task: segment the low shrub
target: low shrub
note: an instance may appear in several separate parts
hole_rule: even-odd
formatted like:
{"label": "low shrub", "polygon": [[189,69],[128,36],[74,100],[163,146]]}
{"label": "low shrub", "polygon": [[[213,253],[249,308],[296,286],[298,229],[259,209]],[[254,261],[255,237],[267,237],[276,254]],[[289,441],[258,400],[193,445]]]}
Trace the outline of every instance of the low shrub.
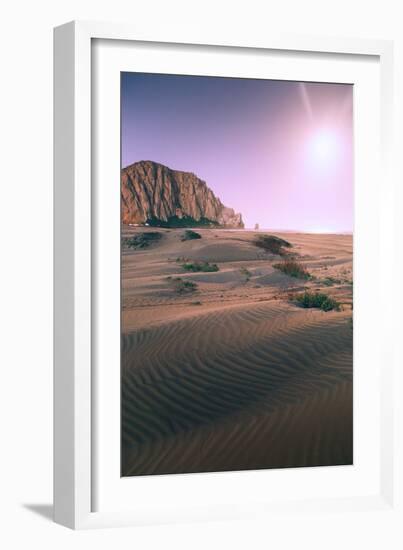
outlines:
{"label": "low shrub", "polygon": [[124,245],[130,248],[139,249],[143,249],[148,247],[152,244],[158,241],[162,238],[162,234],[158,232],[145,232],[137,234],[132,237],[124,239]]}
{"label": "low shrub", "polygon": [[171,278],[173,277],[169,277],[167,278],[173,287],[175,291],[179,293],[180,294],[193,292],[197,290],[197,284],[191,281],[185,280],[179,277]]}
{"label": "low shrub", "polygon": [[295,260],[288,259],[290,260],[284,260],[280,263],[274,264],[273,267],[279,270],[285,274],[294,277],[307,280],[311,278],[310,274],[301,263]]}
{"label": "low shrub", "polygon": [[193,240],[200,239],[202,238],[200,234],[194,231],[190,230],[186,230],[184,234],[183,235],[182,234],[181,241]]}
{"label": "low shrub", "polygon": [[270,252],[273,254],[281,255],[282,256],[286,254],[285,248],[290,248],[293,246],[289,242],[276,236],[264,234],[265,235],[259,235],[258,239],[253,242],[258,247]]}
{"label": "low shrub", "polygon": [[304,308],[318,308],[326,312],[332,310],[340,311],[340,303],[333,298],[327,295],[328,294],[321,293],[305,291],[305,292],[294,297],[295,302],[300,306]]}
{"label": "low shrub", "polygon": [[219,271],[219,267],[215,264],[211,264],[207,262],[195,262],[191,263],[186,263],[182,264],[182,266],[186,271],[197,272],[215,272]]}

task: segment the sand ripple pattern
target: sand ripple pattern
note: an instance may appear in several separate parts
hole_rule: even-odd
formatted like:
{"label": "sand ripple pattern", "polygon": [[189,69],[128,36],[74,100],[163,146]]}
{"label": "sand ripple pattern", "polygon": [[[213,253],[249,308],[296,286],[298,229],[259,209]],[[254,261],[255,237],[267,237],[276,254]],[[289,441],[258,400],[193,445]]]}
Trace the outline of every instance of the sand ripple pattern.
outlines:
{"label": "sand ripple pattern", "polygon": [[122,340],[122,475],[135,475],[347,464],[352,463],[352,330],[345,313],[306,311],[280,303],[267,302],[243,307],[201,314],[123,335]]}

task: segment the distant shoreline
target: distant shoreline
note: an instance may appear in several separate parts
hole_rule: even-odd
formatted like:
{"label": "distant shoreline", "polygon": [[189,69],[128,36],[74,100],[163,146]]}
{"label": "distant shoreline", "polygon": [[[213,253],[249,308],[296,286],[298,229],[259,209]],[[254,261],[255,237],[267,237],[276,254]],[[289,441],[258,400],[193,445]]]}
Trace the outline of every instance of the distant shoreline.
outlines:
{"label": "distant shoreline", "polygon": [[267,228],[254,229],[252,228],[245,228],[244,230],[260,232],[288,233],[292,233],[293,234],[297,233],[301,234],[324,235],[328,234],[331,235],[353,235],[353,231],[332,231],[328,230],[324,231],[313,231],[298,229],[289,229]]}
{"label": "distant shoreline", "polygon": [[202,231],[206,230],[234,232],[233,231],[239,232],[274,233],[301,234],[314,235],[339,235],[352,236],[354,232],[352,231],[312,231],[297,229],[262,228],[257,229],[251,228],[233,228],[193,226],[185,227],[187,226],[179,227],[163,227],[141,224],[121,224],[127,227],[139,229],[141,228],[175,230],[194,229]]}

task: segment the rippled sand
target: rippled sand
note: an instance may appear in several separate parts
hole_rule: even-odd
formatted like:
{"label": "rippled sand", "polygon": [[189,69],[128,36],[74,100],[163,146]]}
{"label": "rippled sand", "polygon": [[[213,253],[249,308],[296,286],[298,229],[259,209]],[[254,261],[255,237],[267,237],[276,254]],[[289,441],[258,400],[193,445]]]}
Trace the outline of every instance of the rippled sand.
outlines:
{"label": "rippled sand", "polygon": [[[164,234],[161,240],[142,250],[123,249],[122,266],[122,475],[135,475],[348,464],[353,460],[352,429],[352,237],[347,235],[321,235],[289,234],[279,235],[293,244],[293,250],[316,280],[308,282],[288,277],[272,267],[279,259],[254,245],[257,233],[252,231],[196,230],[203,239],[181,242],[184,230],[153,230]],[[342,311],[303,310],[290,302],[289,296],[305,287],[320,290],[337,298],[342,304]],[[208,261],[219,265],[220,271],[209,273],[188,273],[182,267],[183,261]],[[195,292],[178,293],[171,282],[176,276],[197,284]],[[146,229],[123,227],[123,237]]]}

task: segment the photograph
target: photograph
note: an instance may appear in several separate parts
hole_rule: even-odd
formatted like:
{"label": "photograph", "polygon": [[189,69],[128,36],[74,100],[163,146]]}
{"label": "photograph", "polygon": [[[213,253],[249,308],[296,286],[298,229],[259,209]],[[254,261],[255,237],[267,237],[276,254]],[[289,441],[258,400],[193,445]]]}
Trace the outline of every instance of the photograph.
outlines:
{"label": "photograph", "polygon": [[352,84],[132,72],[120,72],[121,153],[120,180],[121,233],[121,362],[120,366],[121,424],[121,477],[134,476],[353,465],[353,346],[354,88]]}

